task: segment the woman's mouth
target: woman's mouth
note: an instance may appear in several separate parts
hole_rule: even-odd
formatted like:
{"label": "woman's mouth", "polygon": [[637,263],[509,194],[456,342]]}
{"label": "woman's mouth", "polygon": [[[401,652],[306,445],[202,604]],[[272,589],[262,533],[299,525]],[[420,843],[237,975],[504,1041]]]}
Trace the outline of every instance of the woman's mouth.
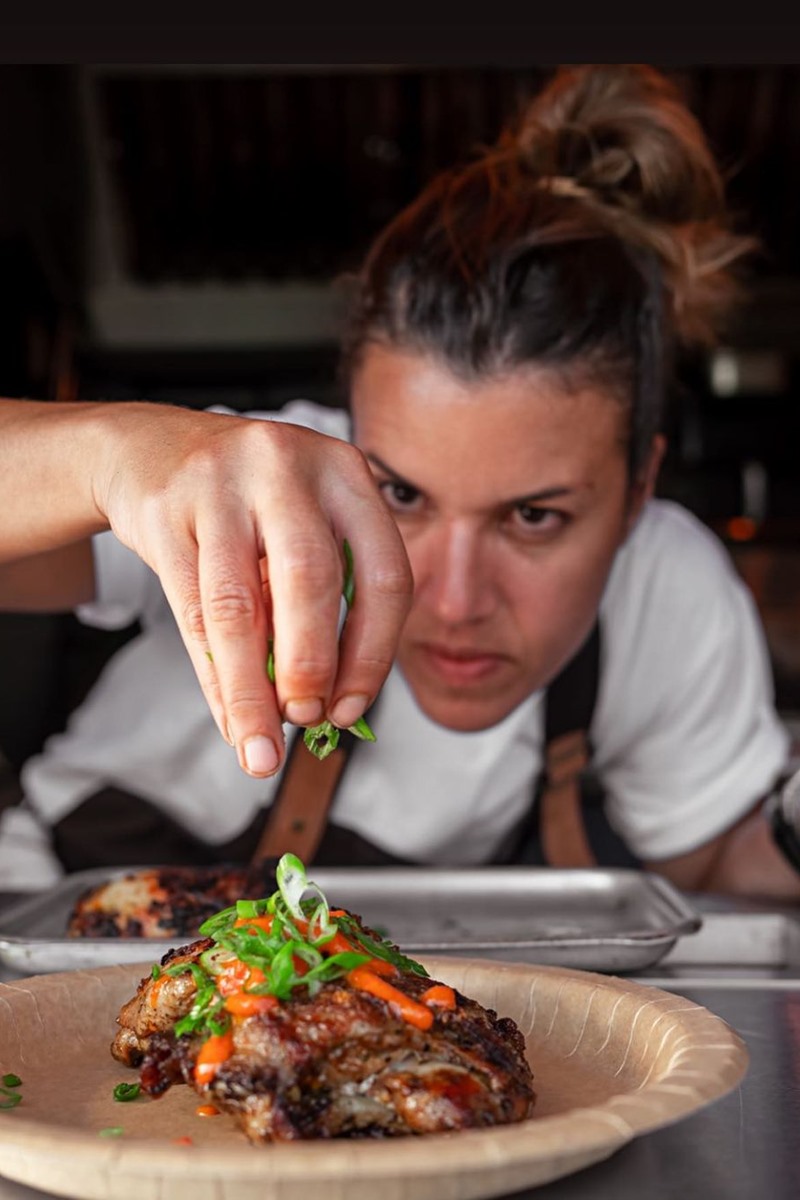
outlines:
{"label": "woman's mouth", "polygon": [[437,676],[450,685],[461,686],[486,680],[506,662],[505,657],[499,654],[475,649],[449,647],[440,643],[417,643],[416,649],[427,665]]}

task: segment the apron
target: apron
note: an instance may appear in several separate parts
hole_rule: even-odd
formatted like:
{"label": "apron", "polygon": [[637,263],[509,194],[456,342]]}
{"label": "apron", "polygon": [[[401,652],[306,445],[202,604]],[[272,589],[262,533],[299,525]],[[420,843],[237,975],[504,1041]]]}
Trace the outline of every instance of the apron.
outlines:
{"label": "apron", "polygon": [[[343,731],[337,750],[321,761],[308,752],[301,736],[295,737],[272,805],[258,812],[248,827],[223,845],[206,843],[146,800],[116,787],[106,787],[85,800],[52,828],[53,847],[68,872],[102,866],[205,865],[275,860],[286,852],[293,852],[307,865],[365,867],[424,865],[392,854],[355,833],[328,820],[337,791],[358,754],[372,752],[369,745]],[[600,677],[600,632],[597,624],[582,647],[545,690],[544,768],[534,787],[529,808],[492,857],[491,863],[563,867],[641,867],[605,816],[602,787],[592,773],[590,731]]]}

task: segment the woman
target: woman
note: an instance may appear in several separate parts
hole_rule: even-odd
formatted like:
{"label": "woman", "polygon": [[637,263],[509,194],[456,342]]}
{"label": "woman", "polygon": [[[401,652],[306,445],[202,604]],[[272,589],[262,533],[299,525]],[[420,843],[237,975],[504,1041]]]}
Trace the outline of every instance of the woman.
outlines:
{"label": "woman", "polygon": [[[293,848],[323,863],[640,862],[685,887],[798,896],[800,879],[775,844],[759,805],[786,767],[788,740],[773,708],[767,657],[752,602],[713,535],[680,507],[651,499],[664,447],[661,412],[673,349],[680,341],[709,340],[732,295],[731,267],[750,245],[728,229],[720,179],[700,130],[665,79],[645,67],[593,67],[561,72],[500,142],[464,167],[441,175],[376,239],[357,281],[353,324],[345,346],[352,418],[296,403],[280,415],[293,428],[303,424],[360,448],[401,533],[414,575],[414,599],[386,685],[374,705],[368,688],[334,718],[343,726],[368,705],[377,745],[344,745],[320,764],[295,739],[289,763],[266,783],[235,778],[222,746],[212,745],[174,631],[154,614],[143,637],[119,654],[66,732],[22,776],[40,839],[52,836],[51,872],[93,864],[88,841],[117,801],[155,831],[151,861],[251,857]],[[95,550],[101,604],[124,600],[112,568],[125,552],[105,534]],[[325,696],[310,689],[288,719],[311,725],[325,712]],[[120,851],[144,862],[132,831]],[[125,613],[156,611],[156,596]],[[595,787],[583,789],[590,754]],[[349,461],[338,484],[349,489]]]}

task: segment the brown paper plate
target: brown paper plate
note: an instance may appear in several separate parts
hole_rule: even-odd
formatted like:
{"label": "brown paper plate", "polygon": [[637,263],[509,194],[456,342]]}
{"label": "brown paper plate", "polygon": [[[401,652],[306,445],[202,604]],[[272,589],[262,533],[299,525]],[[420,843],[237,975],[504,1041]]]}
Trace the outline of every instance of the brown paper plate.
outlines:
{"label": "brown paper plate", "polygon": [[[0,1175],[78,1200],[281,1200],[460,1200],[496,1196],[556,1179],[605,1158],[634,1137],[681,1119],[731,1090],[744,1076],[748,1056],[741,1038],[723,1021],[687,999],[626,980],[556,967],[427,956],[423,961],[431,974],[517,1022],[525,1035],[538,1098],[536,1117],[519,1124],[492,1129],[382,1141],[322,1141],[253,1147],[228,1116],[198,1117],[198,1097],[185,1086],[174,1087],[158,1100],[113,1101],[114,1084],[137,1078],[109,1056],[117,1012],[150,966],[122,966],[39,976],[0,986],[0,1072],[20,1075],[23,1103],[0,1113]],[[101,1129],[122,1125],[120,1136],[100,1136]],[[191,1137],[192,1145],[177,1144],[180,1137]]]}

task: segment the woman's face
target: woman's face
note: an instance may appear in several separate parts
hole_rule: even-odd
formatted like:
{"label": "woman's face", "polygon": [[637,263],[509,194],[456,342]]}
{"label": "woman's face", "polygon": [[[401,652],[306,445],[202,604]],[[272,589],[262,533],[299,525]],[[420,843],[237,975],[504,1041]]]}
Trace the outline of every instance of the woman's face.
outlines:
{"label": "woman's face", "polygon": [[433,720],[456,731],[480,730],[498,723],[534,691],[547,684],[576,651],[591,628],[614,557],[651,490],[662,447],[655,445],[648,479],[632,490],[628,479],[622,405],[592,389],[565,391],[546,373],[525,368],[500,379],[465,384],[434,358],[373,344],[367,348],[352,385],[353,433],[400,528],[414,573],[415,597],[399,647],[398,662],[421,708]]}

